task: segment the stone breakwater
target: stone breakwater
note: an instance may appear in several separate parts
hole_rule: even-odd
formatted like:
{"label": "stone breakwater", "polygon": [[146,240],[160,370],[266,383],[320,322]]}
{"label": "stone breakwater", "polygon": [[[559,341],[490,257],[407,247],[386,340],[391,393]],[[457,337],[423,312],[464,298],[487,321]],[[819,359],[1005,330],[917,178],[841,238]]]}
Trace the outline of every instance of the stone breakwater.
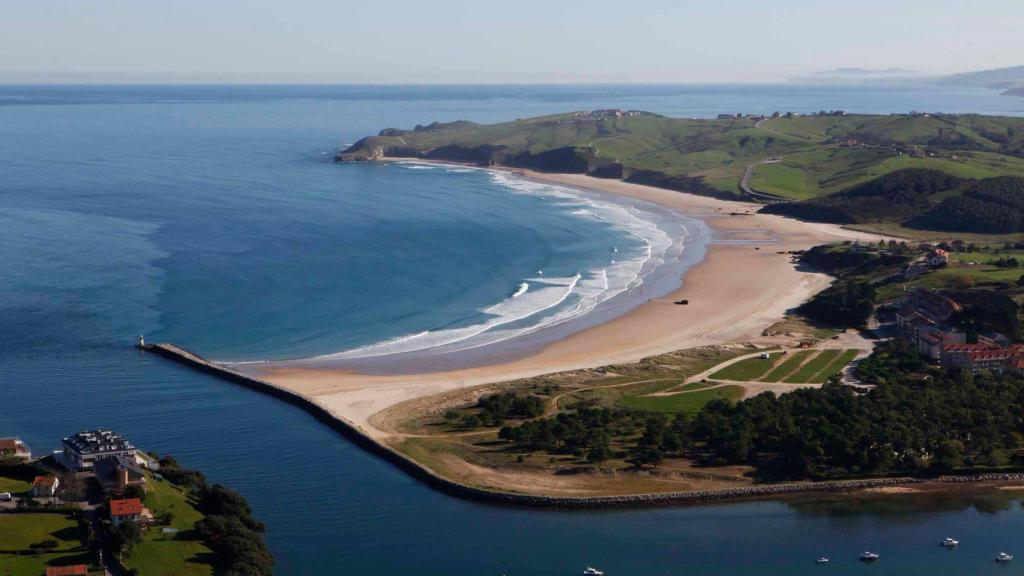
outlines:
{"label": "stone breakwater", "polygon": [[454,496],[482,502],[514,506],[573,509],[625,508],[687,505],[747,499],[763,499],[789,495],[839,493],[875,488],[920,484],[929,482],[970,483],[993,481],[1024,481],[1024,473],[941,477],[928,479],[908,477],[771,484],[722,489],[628,495],[576,497],[535,495],[491,490],[462,484],[444,477],[385,444],[376,441],[354,424],[333,414],[308,397],[242,373],[171,344],[141,345],[142,350],[154,353],[234,383],[268,394],[301,408],[321,422],[355,443],[436,489]]}

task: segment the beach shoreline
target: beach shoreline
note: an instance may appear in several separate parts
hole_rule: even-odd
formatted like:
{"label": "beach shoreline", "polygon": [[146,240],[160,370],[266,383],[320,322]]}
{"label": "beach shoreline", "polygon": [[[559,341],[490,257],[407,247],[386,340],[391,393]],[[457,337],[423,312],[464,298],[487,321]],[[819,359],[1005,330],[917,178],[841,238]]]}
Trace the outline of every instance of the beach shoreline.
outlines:
{"label": "beach shoreline", "polygon": [[[714,231],[717,241],[709,244],[703,260],[685,271],[680,288],[660,298],[654,298],[617,317],[572,334],[522,357],[466,368],[430,372],[391,374],[370,374],[324,366],[269,362],[235,366],[242,372],[305,396],[379,441],[385,441],[395,433],[373,420],[373,416],[399,403],[459,389],[565,371],[638,361],[646,357],[698,346],[741,342],[759,338],[763,330],[832,282],[828,275],[799,269],[790,254],[822,243],[847,240],[877,240],[878,236],[771,215],[757,214],[758,204],[726,200],[578,174],[552,174],[512,168],[496,168],[530,180],[645,201],[705,222]],[[384,161],[421,162],[417,159],[388,158]],[[673,302],[688,300],[684,307]]]}

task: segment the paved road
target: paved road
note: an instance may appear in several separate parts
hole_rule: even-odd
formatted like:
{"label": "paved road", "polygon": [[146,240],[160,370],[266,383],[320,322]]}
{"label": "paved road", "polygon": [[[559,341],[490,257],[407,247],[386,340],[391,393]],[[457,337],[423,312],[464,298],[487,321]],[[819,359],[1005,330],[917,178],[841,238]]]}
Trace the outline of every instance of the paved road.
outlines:
{"label": "paved road", "polygon": [[784,201],[780,197],[755,191],[750,187],[749,182],[756,167],[760,165],[781,163],[780,159],[769,159],[757,162],[748,166],[747,167],[740,183],[740,187],[743,192],[754,197],[773,202]]}

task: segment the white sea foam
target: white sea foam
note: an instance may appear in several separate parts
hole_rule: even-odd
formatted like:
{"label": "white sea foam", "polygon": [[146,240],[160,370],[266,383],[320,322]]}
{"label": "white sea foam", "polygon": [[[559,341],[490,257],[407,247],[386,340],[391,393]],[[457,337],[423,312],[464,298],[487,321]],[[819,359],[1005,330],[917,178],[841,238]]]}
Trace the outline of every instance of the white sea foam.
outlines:
{"label": "white sea foam", "polygon": [[[583,317],[608,300],[641,286],[648,275],[664,262],[670,252],[676,255],[682,250],[682,238],[677,243],[660,227],[655,214],[627,206],[594,198],[566,187],[524,180],[503,172],[489,171],[492,181],[514,193],[545,198],[577,217],[595,219],[624,231],[638,241],[639,247],[621,250],[613,248],[617,258],[605,266],[580,272],[570,277],[548,277],[540,275],[522,280],[510,297],[480,311],[481,321],[470,325],[446,327],[420,332],[325,356],[319,359],[356,359],[436,349],[448,352],[468,349],[495,343]],[[407,168],[430,167],[411,163],[402,163]]]}

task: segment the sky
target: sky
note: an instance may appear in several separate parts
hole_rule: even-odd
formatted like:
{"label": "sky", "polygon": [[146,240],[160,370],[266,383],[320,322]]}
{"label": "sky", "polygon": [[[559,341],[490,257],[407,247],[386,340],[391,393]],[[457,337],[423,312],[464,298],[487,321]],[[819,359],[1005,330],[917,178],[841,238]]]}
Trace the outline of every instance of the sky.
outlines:
{"label": "sky", "polygon": [[1024,64],[1024,0],[607,0],[172,0],[0,0],[0,82],[313,83],[656,83],[779,82],[795,76],[842,67],[905,68],[931,75]]}

